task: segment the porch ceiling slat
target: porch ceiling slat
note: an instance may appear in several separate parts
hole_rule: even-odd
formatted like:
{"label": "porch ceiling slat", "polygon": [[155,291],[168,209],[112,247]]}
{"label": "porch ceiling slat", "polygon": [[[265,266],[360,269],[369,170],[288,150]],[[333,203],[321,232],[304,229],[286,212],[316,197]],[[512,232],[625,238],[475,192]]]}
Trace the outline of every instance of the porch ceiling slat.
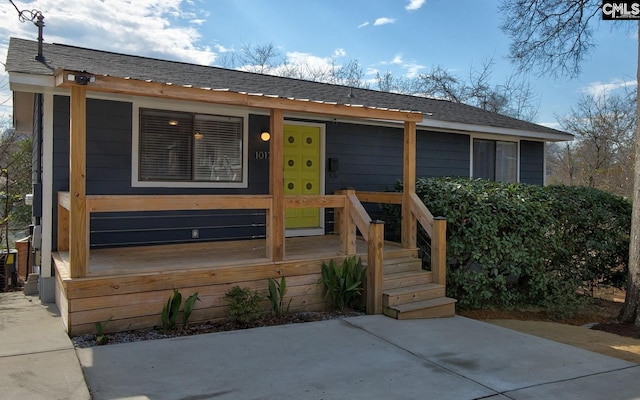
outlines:
{"label": "porch ceiling slat", "polygon": [[[320,102],[262,95],[256,95],[227,91],[220,91],[203,88],[187,87],[162,83],[100,75],[95,75],[95,80],[83,86],[90,91],[114,93],[181,100],[194,101],[269,109],[346,117],[398,121],[409,121],[420,122],[424,119],[422,113],[415,111],[392,110],[361,106]],[[55,76],[56,87],[68,88],[80,86],[74,80],[69,78],[79,74],[92,75],[88,72],[82,72],[63,70],[57,70]]]}

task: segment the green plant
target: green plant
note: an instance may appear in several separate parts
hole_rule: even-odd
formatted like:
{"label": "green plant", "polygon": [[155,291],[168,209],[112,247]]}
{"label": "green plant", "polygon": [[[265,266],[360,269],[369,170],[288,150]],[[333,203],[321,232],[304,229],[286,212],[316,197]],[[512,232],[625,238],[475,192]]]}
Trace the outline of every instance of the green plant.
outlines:
{"label": "green plant", "polygon": [[103,345],[107,343],[107,338],[105,334],[104,335],[104,330],[107,324],[112,320],[113,316],[108,319],[109,320],[97,322],[95,323],[96,333],[96,337],[95,337],[97,345]]}
{"label": "green plant", "polygon": [[166,304],[163,308],[161,315],[162,329],[163,331],[167,331],[176,329],[176,323],[179,312],[180,307],[182,300],[182,296],[178,290],[174,289],[173,295],[169,298]]}
{"label": "green plant", "polygon": [[339,267],[332,259],[329,264],[323,263],[321,267],[321,277],[318,283],[323,285],[323,294],[325,301],[329,300],[331,308],[343,312],[346,308],[357,309],[362,309],[363,305],[362,296],[364,289],[365,270],[359,257],[354,256],[345,259]]}
{"label": "green plant", "polygon": [[226,292],[223,299],[227,302],[227,314],[229,319],[241,326],[246,326],[259,317],[261,309],[261,304],[263,297],[256,291],[252,291],[248,288],[241,288],[238,286],[234,286]]}
{"label": "green plant", "polygon": [[[416,192],[434,215],[446,217],[447,223],[447,295],[456,298],[460,307],[469,309],[490,307],[511,308],[525,305],[544,307],[553,316],[568,316],[579,308],[582,301],[580,293],[588,293],[594,284],[624,285],[627,267],[631,206],[627,200],[593,188],[558,186],[543,186],[520,184],[503,184],[484,180],[463,178],[419,178],[416,183]],[[399,232],[400,220],[399,208],[385,207],[385,220],[392,232]],[[428,249],[429,244],[426,240],[418,246]]]}
{"label": "green plant", "polygon": [[182,323],[183,321],[183,327],[186,328],[188,327],[188,321],[195,305],[195,302],[200,300],[198,296],[198,292],[196,292],[187,298],[184,305]]}
{"label": "green plant", "polygon": [[283,276],[279,282],[269,277],[268,284],[269,295],[267,296],[270,301],[271,305],[271,313],[276,316],[280,316],[289,313],[290,306],[292,299],[289,299],[288,303],[285,304],[284,296],[286,295],[287,290],[285,277]]}

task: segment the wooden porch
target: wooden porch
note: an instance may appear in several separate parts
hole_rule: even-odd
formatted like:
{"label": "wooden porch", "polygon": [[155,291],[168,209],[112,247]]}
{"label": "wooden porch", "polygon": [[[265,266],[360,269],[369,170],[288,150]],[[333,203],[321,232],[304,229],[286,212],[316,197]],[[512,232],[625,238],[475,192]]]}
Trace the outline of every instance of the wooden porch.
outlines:
{"label": "wooden porch", "polygon": [[[318,282],[321,263],[333,259],[339,262],[350,255],[362,255],[367,265],[366,288],[366,313],[412,318],[454,315],[453,300],[444,298],[444,286],[446,282],[446,221],[434,217],[415,193],[416,122],[422,120],[421,113],[232,92],[105,76],[92,76],[86,72],[57,71],[56,86],[70,89],[70,143],[69,192],[58,192],[58,252],[53,255],[57,278],[56,301],[70,333],[93,332],[95,322],[111,320],[107,330],[123,330],[156,325],[163,305],[174,289],[180,289],[186,297],[197,291],[202,299],[192,315],[192,321],[208,321],[224,316],[223,294],[234,284],[265,291],[268,278],[286,277],[293,310],[315,310],[324,307]],[[86,195],[86,94],[87,90],[268,109],[270,113],[269,193],[261,195]],[[285,196],[283,188],[283,137],[285,112],[402,122],[404,126],[403,193],[381,193],[346,190],[330,195]],[[164,211],[174,210],[264,210],[266,217],[266,240],[90,250],[90,213]],[[285,210],[293,208],[335,209],[334,235],[304,239],[285,239]],[[398,204],[402,210],[402,228],[401,243],[395,247],[384,240],[383,222],[371,220],[362,202]],[[431,238],[431,272],[421,271],[416,248],[418,222]]]}

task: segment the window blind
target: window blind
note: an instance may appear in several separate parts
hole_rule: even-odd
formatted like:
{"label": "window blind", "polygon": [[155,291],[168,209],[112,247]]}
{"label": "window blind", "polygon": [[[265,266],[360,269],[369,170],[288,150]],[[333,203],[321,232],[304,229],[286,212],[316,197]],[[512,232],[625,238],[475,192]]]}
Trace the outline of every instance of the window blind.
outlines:
{"label": "window blind", "polygon": [[242,126],[243,118],[174,112],[160,110],[140,109],[139,149],[139,180],[144,181],[189,181],[222,182],[241,182],[243,175]]}

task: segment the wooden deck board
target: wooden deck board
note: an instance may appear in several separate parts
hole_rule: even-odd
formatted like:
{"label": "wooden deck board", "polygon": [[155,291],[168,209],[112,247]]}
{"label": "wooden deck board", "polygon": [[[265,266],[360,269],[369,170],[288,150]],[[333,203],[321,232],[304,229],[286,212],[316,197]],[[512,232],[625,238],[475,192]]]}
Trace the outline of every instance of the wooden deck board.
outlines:
{"label": "wooden deck board", "polygon": [[[87,277],[95,277],[157,272],[223,268],[224,267],[268,264],[264,239],[241,241],[199,243],[119,248],[91,249]],[[325,236],[286,238],[286,261],[321,259],[342,256],[338,235],[325,235]],[[69,270],[69,252],[58,252],[55,256],[56,263],[62,270],[62,277],[66,277],[64,272]],[[366,244],[361,240],[357,240],[357,253],[364,257],[366,253]],[[385,251],[398,248],[391,244],[385,244]]]}

